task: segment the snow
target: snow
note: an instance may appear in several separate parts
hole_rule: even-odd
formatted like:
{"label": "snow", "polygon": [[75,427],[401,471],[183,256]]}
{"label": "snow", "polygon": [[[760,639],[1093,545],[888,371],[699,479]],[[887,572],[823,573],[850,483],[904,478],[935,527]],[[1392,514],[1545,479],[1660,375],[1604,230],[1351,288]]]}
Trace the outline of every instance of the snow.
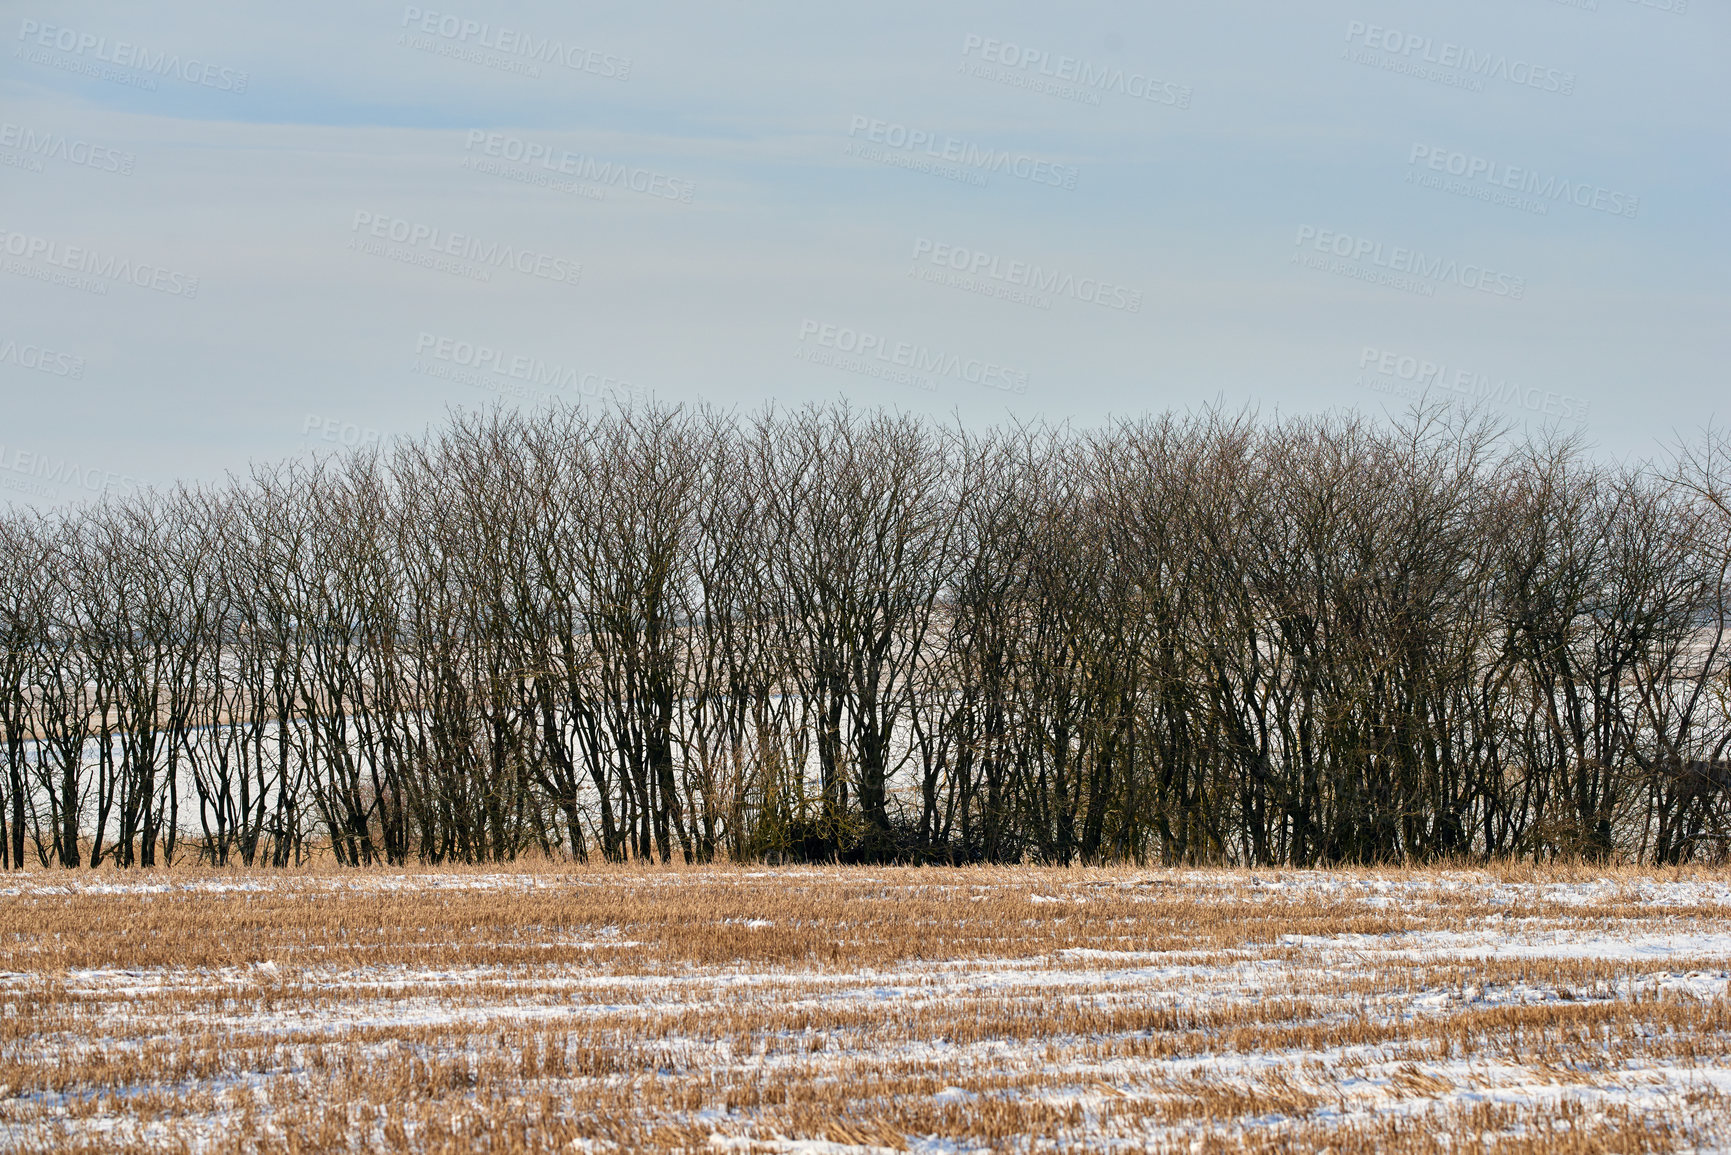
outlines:
{"label": "snow", "polygon": [[[918,959],[883,967],[656,967],[652,940],[614,923],[548,936],[541,945],[587,951],[591,962],[449,965],[302,965],[273,959],[223,968],[72,968],[55,977],[67,995],[93,1003],[103,1032],[116,1039],[192,1025],[158,1023],[149,1003],[167,992],[200,992],[199,1027],[281,1038],[510,1023],[628,1024],[663,1043],[670,1060],[742,1078],[803,1071],[811,1056],[788,1049],[756,1052],[692,1032],[691,1024],[755,1001],[786,1013],[808,1010],[841,1022],[892,1023],[947,1006],[1170,1009],[1202,1023],[1208,1014],[1306,999],[1305,1022],[1398,1024],[1487,1010],[1671,998],[1709,1004],[1731,997],[1731,881],[1632,876],[1522,881],[1469,871],[1390,875],[1314,872],[1179,871],[1117,877],[1013,874],[986,886],[931,871],[916,878],[849,880],[954,893],[960,918],[981,914],[963,903],[1019,895],[1047,922],[1077,917],[1102,887],[1129,901],[1208,903],[1229,891],[1237,900],[1302,905],[1324,900],[1344,917],[1358,911],[1397,928],[1381,933],[1286,934],[1225,948],[1155,950],[1089,946],[1006,957]],[[1612,1062],[1595,1052],[1579,1071],[1481,1054],[1417,1059],[1391,1043],[1303,1046],[1245,1054],[1222,1048],[1186,1054],[1091,1057],[1074,1048],[1054,1057],[1048,1039],[1005,1036],[968,1041],[914,1035],[876,1039],[849,1062],[926,1064],[940,1081],[930,1103],[960,1111],[991,1093],[968,1087],[970,1076],[1026,1072],[1050,1081],[1029,1095],[1096,1113],[1116,1100],[1157,1097],[1187,1079],[1247,1089],[1279,1085],[1326,1101],[1307,1118],[1342,1123],[1491,1104],[1544,1111],[1568,1102],[1601,1112],[1615,1108],[1677,1112],[1693,1094],[1731,1094],[1731,1058],[1721,1037],[1703,1038],[1698,1055],[1638,1054]],[[5,895],[394,891],[413,889],[496,891],[604,885],[583,875],[477,874],[157,880],[54,876],[11,880]],[[693,1120],[715,1126],[714,1150],[862,1151],[872,1143],[727,1135],[728,1115],[699,1112]],[[1494,963],[1614,963],[1605,976],[1575,990]],[[0,993],[10,1002],[42,985],[39,973],[0,972]],[[908,1136],[909,1150],[947,1154],[965,1149],[945,1140]],[[775,928],[775,919],[749,914],[716,921],[754,931]],[[1444,985],[1424,968],[1452,964],[1470,977]],[[794,877],[791,871],[715,875],[755,880]],[[267,1009],[248,998],[265,984],[277,994]],[[1240,1124],[1277,1127],[1292,1121],[1278,1113]],[[1452,920],[1439,914],[1465,902],[1470,914]],[[692,885],[691,873],[668,876],[667,885]]]}

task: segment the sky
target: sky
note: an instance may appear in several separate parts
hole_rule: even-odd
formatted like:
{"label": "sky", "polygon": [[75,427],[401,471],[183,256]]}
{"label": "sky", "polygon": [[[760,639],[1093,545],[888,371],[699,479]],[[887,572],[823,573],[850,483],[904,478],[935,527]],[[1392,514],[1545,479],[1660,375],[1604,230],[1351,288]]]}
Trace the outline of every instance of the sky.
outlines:
{"label": "sky", "polygon": [[1356,409],[1389,420],[1422,398],[1475,406],[1519,431],[1561,430],[1610,459],[1639,460],[1725,417],[1731,330],[1727,285],[1731,6],[1699,0],[1439,0],[927,3],[887,0],[850,11],[756,0],[662,3],[102,2],[17,1],[0,22],[0,500],[46,507],[247,471],[248,464],[418,435],[454,408],[665,402],[756,409],[844,399],[980,426],[1035,418],[1088,426],[1115,416],[1219,406],[1284,415]]}

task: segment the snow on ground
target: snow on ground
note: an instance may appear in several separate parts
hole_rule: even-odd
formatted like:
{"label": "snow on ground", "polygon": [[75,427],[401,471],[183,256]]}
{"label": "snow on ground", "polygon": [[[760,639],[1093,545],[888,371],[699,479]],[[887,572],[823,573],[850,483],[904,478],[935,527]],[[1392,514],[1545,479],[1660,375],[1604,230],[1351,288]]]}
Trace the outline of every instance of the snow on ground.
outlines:
{"label": "snow on ground", "polygon": [[[1731,1093],[1731,883],[1712,876],[1615,875],[1531,880],[1471,872],[735,871],[629,875],[644,901],[691,901],[690,927],[575,918],[527,936],[548,961],[443,962],[431,940],[406,961],[400,942],[323,941],[233,965],[28,966],[35,944],[13,935],[0,985],[8,1025],[48,1002],[67,1010],[32,1043],[41,1062],[136,1051],[198,1035],[215,1058],[178,1083],[189,1109],[150,1121],[128,1114],[124,1094],[92,1112],[90,1086],[32,1078],[25,1029],[7,1050],[0,1148],[106,1134],[147,1146],[150,1135],[218,1147],[237,1118],[234,1093],[272,1098],[283,1085],[327,1079],[307,1048],[340,1044],[375,1066],[456,1061],[474,1073],[455,1098],[478,1105],[490,1077],[525,1101],[537,1085],[571,1106],[579,1136],[590,1100],[653,1084],[670,1092],[633,1125],[695,1128],[715,1150],[833,1151],[896,1148],[944,1153],[1064,1138],[1101,1147],[1188,1146],[1200,1137],[1286,1134],[1298,1144],[1418,1119],[1472,1143],[1535,1142],[1552,1128],[1677,1135],[1679,1145],[1713,1149],[1688,1121],[1724,1119],[1721,1097]],[[358,894],[421,902],[537,900],[582,909],[625,883],[621,874],[479,872],[205,877],[32,874],[7,880],[3,904],[154,902],[178,896],[292,897],[335,910]],[[774,908],[774,887],[796,883],[823,898],[837,888],[828,941],[842,943],[876,903],[937,902],[947,916],[897,956],[867,966],[832,960],[681,959],[680,933],[744,935],[744,953],[810,927]],[[618,1052],[618,1063],[550,1077],[520,1074],[524,1053],[550,1039]],[[1006,949],[946,955],[943,920],[995,919]],[[833,1127],[730,1090],[766,1086],[833,1105]],[[1224,902],[1269,919],[1236,939],[1209,920]],[[1144,949],[1194,916],[1197,945]],[[1377,928],[1278,931],[1282,922],[1358,926]],[[742,895],[763,905],[699,916]],[[449,940],[472,951],[495,941],[480,933]],[[293,1130],[256,1107],[266,1135]],[[672,1088],[710,1088],[672,1106]],[[1089,944],[1041,946],[1060,931]],[[147,1073],[107,1088],[136,1092]],[[523,950],[523,935],[496,942]]]}

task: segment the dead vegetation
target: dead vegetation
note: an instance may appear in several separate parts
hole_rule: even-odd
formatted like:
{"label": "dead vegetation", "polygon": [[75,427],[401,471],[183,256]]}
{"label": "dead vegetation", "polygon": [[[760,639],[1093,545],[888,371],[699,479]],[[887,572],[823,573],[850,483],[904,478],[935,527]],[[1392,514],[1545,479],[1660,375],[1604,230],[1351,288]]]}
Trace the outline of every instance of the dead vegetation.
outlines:
{"label": "dead vegetation", "polygon": [[488,871],[174,871],[13,874],[0,894],[0,1148],[49,1151],[1035,1150],[1636,1152],[1713,1147],[1727,1123],[1731,879],[1718,872],[1509,868],[1479,871],[1284,872],[1014,869],[588,867]]}

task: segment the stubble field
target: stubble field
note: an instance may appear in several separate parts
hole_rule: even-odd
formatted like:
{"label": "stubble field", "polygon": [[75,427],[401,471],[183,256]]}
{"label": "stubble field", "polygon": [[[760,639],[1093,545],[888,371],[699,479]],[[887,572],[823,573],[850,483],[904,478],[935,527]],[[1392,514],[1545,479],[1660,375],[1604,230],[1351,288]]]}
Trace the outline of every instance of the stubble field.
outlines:
{"label": "stubble field", "polygon": [[1731,875],[1552,869],[1321,872],[1001,869],[543,867],[497,871],[21,873],[0,880],[0,1149],[35,1151],[893,1151],[1055,1150],[1529,1152],[1731,1150]]}

